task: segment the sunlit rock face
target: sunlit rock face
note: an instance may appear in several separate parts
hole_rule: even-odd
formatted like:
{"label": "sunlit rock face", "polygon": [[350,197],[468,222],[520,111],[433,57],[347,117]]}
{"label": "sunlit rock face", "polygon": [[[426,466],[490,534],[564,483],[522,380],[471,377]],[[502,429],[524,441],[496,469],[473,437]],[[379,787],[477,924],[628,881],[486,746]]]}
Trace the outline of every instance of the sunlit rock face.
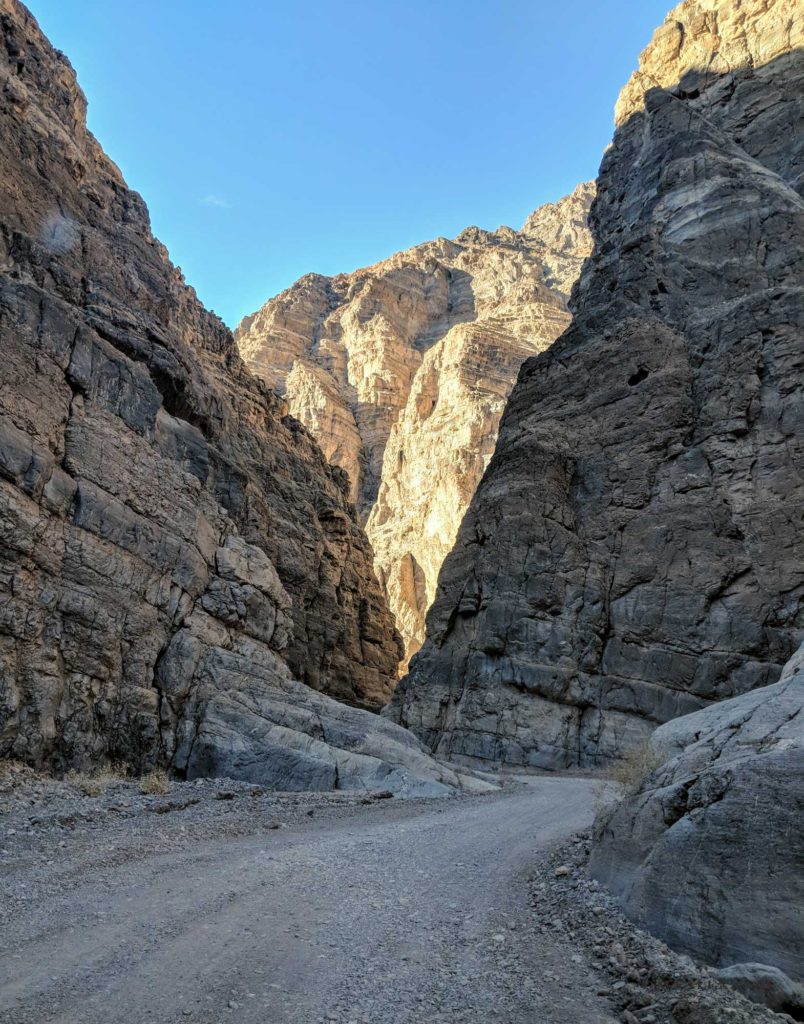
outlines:
{"label": "sunlit rock face", "polygon": [[804,178],[804,7],[794,0],[689,0],[675,8],[653,38],[617,105],[617,130],[601,166],[591,217],[594,247],[570,300],[574,323],[548,351],[525,362],[506,408],[494,454],[444,566],[428,617],[426,642],[396,690],[388,713],[418,733],[439,755],[544,767],[594,766],[642,743],[657,724],[774,681],[804,632],[804,354],[801,341],[804,324]]}
{"label": "sunlit rock face", "polygon": [[592,244],[586,221],[594,188],[585,183],[571,195],[530,215],[522,231],[467,229],[454,240],[439,239],[398,254],[375,266],[332,278],[309,274],[241,323],[236,333],[241,353],[252,370],[285,397],[290,412],[314,434],[328,458],[348,473],[351,497],[361,512],[375,553],[375,566],[406,644],[406,660],[424,641],[424,616],[434,596],[439,570],[494,448],[500,416],[523,359],[548,347],[567,325],[566,299]]}

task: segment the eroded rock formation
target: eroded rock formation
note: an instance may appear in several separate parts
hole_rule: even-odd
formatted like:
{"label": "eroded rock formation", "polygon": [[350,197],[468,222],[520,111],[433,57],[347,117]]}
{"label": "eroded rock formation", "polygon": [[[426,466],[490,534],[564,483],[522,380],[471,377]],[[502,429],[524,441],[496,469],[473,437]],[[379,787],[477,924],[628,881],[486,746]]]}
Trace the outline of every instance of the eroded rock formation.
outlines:
{"label": "eroded rock formation", "polygon": [[542,766],[595,765],[642,741],[658,723],[772,682],[801,638],[804,622],[804,352],[803,68],[804,12],[796,0],[687,0],[668,14],[619,99],[615,138],[602,163],[591,219],[595,247],[571,300],[574,324],[547,352],[525,363],[504,414],[496,451],[442,571],[436,600],[427,618],[427,642],[395,693],[390,712],[442,755]]}
{"label": "eroded rock formation", "polygon": [[400,654],[397,634],[371,565],[371,550],[348,502],[348,482],[276,397],[246,370],[229,331],[201,306],[150,231],[146,208],[85,128],[85,101],[67,59],[52,49],[27,11],[12,0],[0,0],[0,174],[0,327],[3,353],[0,394],[0,753],[60,769],[119,758],[141,768],[160,760],[187,774],[220,770],[290,788],[342,787],[385,780],[396,788],[450,784],[454,777],[433,763],[405,731],[312,691],[317,690],[355,702],[380,705],[391,691]]}
{"label": "eroded rock formation", "polygon": [[[642,783],[640,789],[601,814],[597,824],[590,871],[621,899],[628,915],[675,948],[718,967],[759,964],[777,968],[795,980],[804,981],[804,835],[804,647],[783,672],[780,681],[665,724],[656,731],[650,744],[668,760]],[[735,982],[746,981],[747,970],[734,972]]]}
{"label": "eroded rock formation", "polygon": [[433,598],[441,563],[453,544],[462,517],[493,451],[500,415],[523,359],[546,348],[569,323],[565,300],[592,245],[586,223],[593,187],[581,184],[571,196],[534,212],[521,231],[468,229],[452,241],[442,238],[400,253],[375,266],[332,278],[309,274],[242,322],[235,335],[246,362],[263,380],[286,397],[290,411],[315,435],[328,458],[348,472],[352,497],[365,518],[377,568],[410,656],[424,640],[424,616]]}

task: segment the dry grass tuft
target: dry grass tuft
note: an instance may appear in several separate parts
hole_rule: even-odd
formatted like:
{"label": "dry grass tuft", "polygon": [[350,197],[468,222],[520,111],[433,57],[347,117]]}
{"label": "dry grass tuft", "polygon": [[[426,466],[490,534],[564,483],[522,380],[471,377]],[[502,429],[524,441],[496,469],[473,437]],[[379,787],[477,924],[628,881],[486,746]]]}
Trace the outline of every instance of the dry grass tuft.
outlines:
{"label": "dry grass tuft", "polygon": [[24,770],[24,765],[20,762],[13,759],[5,759],[0,759],[0,781],[4,781],[20,773]]}
{"label": "dry grass tuft", "polygon": [[625,795],[633,795],[639,792],[645,782],[668,758],[668,753],[663,749],[655,747],[647,741],[629,750],[622,758],[610,764],[607,773],[608,779],[621,787]]}
{"label": "dry grass tuft", "polygon": [[102,795],[108,787],[109,783],[105,775],[98,773],[93,774],[85,772],[80,772],[73,770],[68,773],[65,777],[65,781],[80,792],[83,796],[94,797]]}
{"label": "dry grass tuft", "polygon": [[8,759],[4,758],[0,760],[0,791],[9,791],[29,780],[36,777],[37,773],[22,762],[15,759]]}
{"label": "dry grass tuft", "polygon": [[140,790],[143,794],[150,795],[165,795],[169,790],[169,777],[166,771],[162,768],[154,768],[140,779]]}
{"label": "dry grass tuft", "polygon": [[118,762],[93,772],[80,772],[73,770],[66,775],[65,780],[85,796],[94,797],[102,795],[112,785],[127,780],[130,776],[130,769],[128,765],[122,762]]}

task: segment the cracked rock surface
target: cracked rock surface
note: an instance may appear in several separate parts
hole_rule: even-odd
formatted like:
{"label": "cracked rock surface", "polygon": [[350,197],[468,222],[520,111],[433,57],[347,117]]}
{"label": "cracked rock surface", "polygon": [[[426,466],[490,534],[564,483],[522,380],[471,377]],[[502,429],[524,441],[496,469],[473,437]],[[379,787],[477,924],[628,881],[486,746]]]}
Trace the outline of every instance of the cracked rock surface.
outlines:
{"label": "cracked rock surface", "polygon": [[687,0],[669,12],[617,103],[617,131],[602,163],[591,215],[594,248],[570,300],[574,323],[548,351],[525,362],[503,416],[497,447],[443,568],[423,647],[394,694],[389,715],[416,731],[439,756],[547,767],[600,765],[643,743],[658,724],[774,681],[801,639],[804,623],[804,301],[804,10],[795,0]]}
{"label": "cracked rock surface", "polygon": [[[660,726],[650,743],[669,758],[633,793],[598,816],[590,872],[616,895],[629,916],[674,947],[717,967],[758,964],[778,969],[798,983],[804,981],[804,782],[804,646],[786,667],[779,682]],[[804,989],[799,1009],[804,1015]]]}
{"label": "cracked rock surface", "polygon": [[85,128],[85,101],[67,59],[51,47],[26,9],[13,0],[0,0],[0,317],[3,359],[0,368],[0,753],[59,770],[120,759],[141,770],[160,761],[188,774],[224,770],[291,788],[348,785],[387,774],[404,787],[419,770],[438,787],[447,774],[423,754],[417,741],[366,713],[334,703],[325,694],[378,708],[391,693],[400,654],[398,636],[371,563],[371,549],[349,503],[347,482],[278,399],[246,370],[229,330],[200,304],[151,232],[146,208]]}

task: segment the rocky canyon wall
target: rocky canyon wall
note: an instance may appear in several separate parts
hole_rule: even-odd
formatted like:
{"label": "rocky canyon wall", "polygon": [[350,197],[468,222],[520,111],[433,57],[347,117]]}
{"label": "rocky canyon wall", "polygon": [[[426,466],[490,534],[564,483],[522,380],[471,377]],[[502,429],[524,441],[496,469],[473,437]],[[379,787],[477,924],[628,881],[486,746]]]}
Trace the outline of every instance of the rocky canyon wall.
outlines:
{"label": "rocky canyon wall", "polygon": [[302,425],[285,415],[284,403],[246,370],[230,332],[202,307],[150,230],[147,210],[85,127],[85,101],[68,61],[51,47],[26,9],[13,0],[0,0],[0,334],[0,754],[63,770],[118,758],[140,768],[160,761],[188,774],[220,771],[291,788],[326,788],[417,774],[439,784],[444,774],[403,730],[312,691],[378,707],[388,698],[396,678],[400,640],[371,565],[370,546],[350,507],[347,476],[328,462]]}
{"label": "rocky canyon wall", "polygon": [[453,240],[439,239],[397,254],[374,266],[336,277],[306,276],[242,322],[235,334],[242,354],[251,369],[287,399],[289,411],[314,434],[328,458],[348,473],[351,497],[364,517],[378,572],[410,657],[424,641],[424,616],[434,596],[439,570],[492,453],[504,405],[523,359],[546,348],[570,322],[565,302],[592,243],[586,222],[594,188],[587,183],[559,202],[537,209],[520,231],[468,229]]}
{"label": "rocky canyon wall", "polygon": [[615,138],[602,163],[591,219],[595,248],[571,300],[573,325],[547,352],[525,363],[503,416],[497,448],[444,566],[427,623],[427,641],[395,693],[389,714],[418,733],[439,755],[552,767],[599,764],[642,742],[658,723],[773,682],[804,634],[804,182],[804,9],[793,0],[687,0],[671,11],[617,102]]}

